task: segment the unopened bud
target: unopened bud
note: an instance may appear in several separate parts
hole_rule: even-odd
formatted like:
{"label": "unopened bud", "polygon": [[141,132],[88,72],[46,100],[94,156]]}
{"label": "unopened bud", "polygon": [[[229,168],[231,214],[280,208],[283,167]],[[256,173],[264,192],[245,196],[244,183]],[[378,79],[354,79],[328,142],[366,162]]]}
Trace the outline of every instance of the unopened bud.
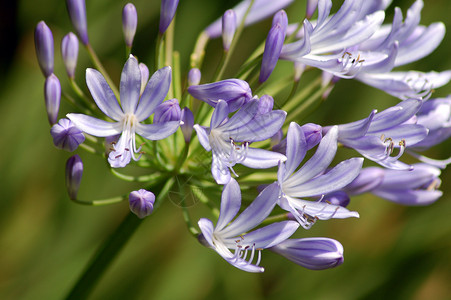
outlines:
{"label": "unopened bud", "polygon": [[301,127],[304,133],[307,145],[307,149],[309,150],[316,146],[321,140],[322,138],[322,127],[319,125],[312,123],[308,123],[301,126]]}
{"label": "unopened bud", "polygon": [[62,41],[61,48],[62,56],[68,76],[73,79],[75,75],[75,71],[77,63],[79,47],[78,39],[75,34],[71,32],[65,36]]}
{"label": "unopened bud", "polygon": [[88,35],[87,28],[86,5],[84,0],[67,0],[66,2],[68,11],[72,24],[82,43],[85,45],[89,44],[89,40]]}
{"label": "unopened bud", "polygon": [[67,160],[66,167],[66,186],[70,199],[76,199],[77,195],[80,185],[82,177],[83,169],[83,164],[81,159],[78,155],[74,155]]}
{"label": "unopened bud", "polygon": [[163,102],[155,109],[153,123],[162,123],[172,121],[179,121],[181,118],[181,110],[177,99],[174,98]]}
{"label": "unopened bud", "polygon": [[237,110],[246,103],[252,98],[252,93],[248,83],[245,81],[237,79],[229,79],[207,84],[190,86],[187,91],[194,97],[205,102],[215,108],[219,100],[223,100],[227,102],[230,113]]}
{"label": "unopened bud", "polygon": [[39,65],[45,77],[49,76],[53,73],[54,63],[54,45],[53,36],[51,31],[44,21],[42,21],[37,24],[35,31],[35,45],[36,53]]}
{"label": "unopened bud", "polygon": [[64,119],[60,119],[58,123],[52,126],[50,132],[53,138],[54,145],[58,148],[71,152],[77,149],[80,144],[84,142],[85,137],[82,131],[76,127],[74,123],[68,119],[62,118]]}
{"label": "unopened bud", "polygon": [[343,246],[338,241],[328,238],[305,238],[301,239],[288,239],[269,249],[278,254],[283,256],[293,262],[306,268],[313,270],[319,270],[332,268],[340,265],[344,262],[343,251]]}
{"label": "unopened bud", "polygon": [[285,29],[280,23],[276,23],[269,32],[266,40],[265,45],[260,72],[259,81],[261,83],[265,82],[269,77],[276,65],[280,55],[284,41],[285,37]]}
{"label": "unopened bud", "polygon": [[47,77],[45,83],[44,88],[44,92],[45,104],[47,112],[49,123],[52,125],[57,122],[61,96],[61,87],[59,79],[53,74]]}
{"label": "unopened bud", "polygon": [[190,141],[193,129],[194,123],[194,118],[193,114],[189,108],[185,107],[181,112],[181,119],[183,123],[180,127],[182,131],[184,138],[185,142],[187,143]]}
{"label": "unopened bud", "polygon": [[201,73],[199,69],[197,68],[191,68],[188,74],[188,82],[189,86],[196,85],[197,85],[200,83],[201,77]]}
{"label": "unopened bud", "polygon": [[236,26],[237,24],[235,12],[231,9],[228,9],[224,14],[222,18],[222,29],[223,47],[225,51],[229,50],[236,30]]}
{"label": "unopened bud", "polygon": [[141,219],[151,214],[152,213],[155,200],[155,195],[151,192],[144,189],[139,189],[141,190],[131,192],[129,195],[129,206],[131,211]]}
{"label": "unopened bud", "polygon": [[132,46],[134,37],[136,32],[137,24],[138,20],[137,13],[135,6],[131,3],[129,3],[124,6],[122,14],[122,21],[124,37],[127,47],[131,47]]}
{"label": "unopened bud", "polygon": [[161,2],[160,17],[159,30],[160,34],[162,34],[166,31],[173,19],[175,15],[179,0],[162,0]]}

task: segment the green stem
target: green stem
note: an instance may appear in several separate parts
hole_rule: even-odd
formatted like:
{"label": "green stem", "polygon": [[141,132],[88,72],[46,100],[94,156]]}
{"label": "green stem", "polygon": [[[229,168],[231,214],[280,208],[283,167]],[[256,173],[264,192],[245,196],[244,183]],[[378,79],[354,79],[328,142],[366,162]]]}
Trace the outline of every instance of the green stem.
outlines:
{"label": "green stem", "polygon": [[95,206],[99,206],[113,204],[121,202],[127,199],[129,197],[127,196],[117,196],[119,197],[107,198],[109,199],[93,200],[87,200],[71,199],[73,202],[84,205]]}
{"label": "green stem", "polygon": [[122,222],[101,247],[92,260],[88,267],[78,281],[67,297],[66,300],[75,299],[73,300],[87,299],[92,290],[95,288],[96,284],[120,251],[130,238],[142,222],[143,221],[130,212]]}

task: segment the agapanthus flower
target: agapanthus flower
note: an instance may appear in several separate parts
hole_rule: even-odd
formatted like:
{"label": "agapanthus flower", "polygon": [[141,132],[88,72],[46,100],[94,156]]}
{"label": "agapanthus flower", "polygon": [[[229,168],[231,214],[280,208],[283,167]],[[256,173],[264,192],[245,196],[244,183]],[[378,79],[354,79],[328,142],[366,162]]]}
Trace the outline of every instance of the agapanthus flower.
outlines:
{"label": "agapanthus flower", "polygon": [[[199,239],[204,245],[213,249],[230,264],[242,270],[249,272],[263,272],[264,268],[259,266],[261,259],[261,252],[262,250],[276,245],[288,238],[296,231],[299,226],[297,222],[291,221],[286,221],[274,223],[252,231],[251,230],[260,224],[271,212],[276,204],[278,196],[278,192],[277,183],[273,183],[263,190],[256,198],[239,216],[235,218],[241,206],[241,192],[238,183],[232,178],[229,183],[224,186],[222,194],[220,213],[216,226],[208,219],[203,218],[199,220],[198,225],[202,232]],[[258,256],[254,264],[256,251]],[[248,252],[251,253],[248,259]],[[233,253],[230,249],[234,249]]]}
{"label": "agapanthus flower", "polygon": [[359,173],[363,162],[363,158],[352,158],[342,162],[330,170],[326,172],[335,155],[337,148],[337,140],[338,128],[333,126],[320,142],[316,152],[299,170],[295,171],[306,155],[307,149],[306,139],[301,127],[292,121],[288,130],[286,153],[287,159],[285,163],[279,163],[278,182],[281,196],[278,204],[284,209],[292,213],[295,218],[303,227],[307,229],[311,227],[317,219],[325,220],[332,218],[338,218],[359,217],[358,213],[339,206],[319,201],[304,200],[303,198],[323,195],[340,189],[354,180]]}
{"label": "agapanthus flower", "polygon": [[44,76],[46,77],[50,76],[53,72],[54,64],[54,46],[53,35],[50,29],[44,21],[40,21],[37,25],[35,29],[35,48],[38,61],[39,65]]}
{"label": "agapanthus flower", "polygon": [[111,145],[113,150],[109,153],[108,161],[112,167],[125,167],[132,159],[139,160],[140,156],[136,157],[134,153],[139,153],[141,149],[136,147],[135,132],[148,140],[159,140],[167,137],[175,132],[179,126],[180,120],[171,121],[155,124],[141,123],[148,118],[163,101],[169,89],[171,78],[171,67],[164,67],[153,74],[140,98],[141,74],[136,58],[130,56],[125,65],[121,75],[120,90],[121,106],[101,73],[93,69],[87,69],[86,74],[87,85],[99,109],[116,122],[105,121],[87,115],[70,113],[66,116],[80,129],[84,132],[95,136],[104,137],[121,135],[117,143]]}
{"label": "agapanthus flower", "polygon": [[[344,145],[356,150],[365,157],[385,167],[393,169],[404,170],[412,169],[410,166],[398,160],[404,152],[407,146],[416,144],[427,136],[428,130],[423,126],[414,122],[414,117],[422,105],[422,100],[409,99],[385,110],[379,113],[375,110],[365,119],[342,125],[338,125],[338,141]],[[399,148],[398,154],[392,156],[394,148]]]}
{"label": "agapanthus flower", "polygon": [[[383,11],[378,11],[371,14],[362,19],[359,15],[363,5],[363,1],[350,0],[346,0],[337,13],[329,17],[332,4],[331,0],[320,0],[318,4],[318,20],[314,23],[304,19],[304,26],[301,37],[298,41],[283,46],[280,58],[297,62],[310,66],[316,67],[340,77],[353,77],[360,69],[364,60],[357,56],[352,56],[349,50],[353,47],[368,39],[378,30],[384,19],[385,15]],[[385,57],[372,58],[370,65],[380,63]],[[371,59],[367,58],[366,65]]]}
{"label": "agapanthus flower", "polygon": [[441,174],[440,169],[430,165],[420,163],[422,164],[415,164],[413,170],[407,171],[384,169],[384,176],[382,182],[370,192],[382,198],[383,198],[399,204],[413,206],[428,205],[434,202],[442,196],[442,192],[436,189],[440,186],[441,180],[437,177]]}
{"label": "agapanthus flower", "polygon": [[286,157],[279,153],[261,149],[249,147],[249,143],[253,142],[266,140],[274,135],[282,126],[286,116],[286,112],[279,110],[272,111],[265,114],[258,114],[258,99],[252,99],[230,118],[228,118],[229,110],[227,102],[220,100],[217,103],[211,119],[210,127],[206,128],[196,124],[194,126],[201,144],[206,150],[212,152],[212,175],[218,184],[225,184],[229,182],[231,177],[230,172],[235,164],[239,163],[251,168],[268,168],[276,166],[280,160],[284,161]]}
{"label": "agapanthus flower", "polygon": [[416,71],[403,71],[391,72],[392,68],[416,61],[428,55],[437,48],[443,39],[445,32],[445,28],[444,24],[440,22],[434,23],[428,26],[419,25],[421,17],[421,11],[423,7],[423,1],[417,0],[408,10],[404,23],[401,10],[395,7],[395,13],[393,21],[391,25],[384,25],[369,39],[361,43],[358,47],[358,55],[365,60],[364,65],[367,64],[366,57],[369,55],[388,53],[388,49],[391,49],[392,45],[396,43],[398,48],[392,62],[391,68],[381,69],[365,70],[357,74],[356,79],[386,92],[403,100],[408,98],[419,97],[425,98],[429,96],[432,89],[445,85],[451,78],[451,71],[437,72],[429,72],[425,73]]}
{"label": "agapanthus flower", "polygon": [[78,38],[74,33],[70,32],[62,39],[61,47],[61,51],[64,64],[69,78],[74,78],[75,74],[75,71],[77,63],[79,46]]}
{"label": "agapanthus flower", "polygon": [[288,239],[268,249],[274,252],[285,257],[291,261],[306,268],[313,270],[322,270],[336,267],[342,264],[344,260],[343,253],[343,246],[338,241],[328,238],[304,238],[300,239]]}

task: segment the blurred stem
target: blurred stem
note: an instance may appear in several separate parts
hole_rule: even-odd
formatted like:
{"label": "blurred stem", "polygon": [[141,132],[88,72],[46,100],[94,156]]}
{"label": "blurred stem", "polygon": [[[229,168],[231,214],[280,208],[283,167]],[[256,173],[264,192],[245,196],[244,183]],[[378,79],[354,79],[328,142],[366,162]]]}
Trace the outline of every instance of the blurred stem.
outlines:
{"label": "blurred stem", "polygon": [[80,278],[66,299],[71,299],[75,300],[83,299],[87,299],[92,290],[95,288],[96,284],[120,251],[130,238],[142,222],[143,221],[130,212],[121,223],[100,248],[89,265],[89,266]]}
{"label": "blurred stem", "polygon": [[161,50],[162,39],[163,37],[161,33],[159,33],[157,37],[156,43],[155,58],[155,71],[159,69],[160,63],[159,65],[160,60]]}
{"label": "blurred stem", "polygon": [[194,50],[190,57],[190,64],[191,68],[198,68],[200,69],[202,64],[205,53],[205,49],[207,44],[209,40],[209,37],[206,32],[201,32],[201,33],[198,37],[195,45]]}
{"label": "blurred stem", "polygon": [[180,55],[178,51],[174,51],[173,54],[173,71],[172,76],[173,74],[173,81],[172,79],[173,84],[173,88],[174,98],[176,98],[181,101],[182,93],[181,81],[180,62]]}
{"label": "blurred stem", "polygon": [[87,43],[86,48],[87,50],[91,59],[95,66],[102,74],[114,93],[116,97],[120,101],[119,91],[109,76],[96,54],[94,50],[89,43],[88,45]]}
{"label": "blurred stem", "polygon": [[[137,216],[130,212],[116,229],[107,239],[102,245],[91,261],[89,265],[70,292],[66,299],[71,300],[87,299],[90,294],[95,287],[97,283],[121,250],[125,245],[133,234],[137,229],[143,220],[138,218]],[[167,195],[168,191],[172,186],[172,184],[167,185],[172,180],[165,180],[168,178],[162,178],[164,180],[154,187],[152,190],[157,197],[155,204],[159,204],[163,198]]]}
{"label": "blurred stem", "polygon": [[127,199],[129,197],[126,195],[124,196],[112,197],[112,198],[97,200],[87,200],[71,199],[73,202],[84,205],[93,206],[100,206],[118,203],[123,201]]}

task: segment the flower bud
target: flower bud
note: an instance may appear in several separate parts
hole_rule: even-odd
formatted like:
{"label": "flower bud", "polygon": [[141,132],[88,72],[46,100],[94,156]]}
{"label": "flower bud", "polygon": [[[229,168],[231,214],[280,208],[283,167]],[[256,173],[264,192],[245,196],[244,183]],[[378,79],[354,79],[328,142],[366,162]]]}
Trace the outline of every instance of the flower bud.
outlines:
{"label": "flower bud", "polygon": [[83,44],[85,45],[89,44],[89,40],[88,35],[87,28],[86,5],[84,0],[67,0],[66,2],[68,11],[72,24],[74,27],[78,36]]}
{"label": "flower bud", "polygon": [[315,12],[317,8],[318,4],[318,0],[307,0],[306,14],[306,18],[309,19],[310,19]]}
{"label": "flower bud", "polygon": [[286,32],[286,29],[288,25],[288,20],[286,12],[283,10],[279,10],[274,16],[272,22],[272,27],[274,27],[278,22],[282,27],[284,32]]}
{"label": "flower bud", "polygon": [[73,79],[75,75],[75,71],[77,63],[79,46],[78,39],[75,34],[71,32],[65,36],[62,41],[61,48],[62,56],[68,76]]}
{"label": "flower bud", "polygon": [[265,45],[260,72],[259,81],[261,83],[265,82],[269,77],[276,65],[280,55],[284,41],[285,37],[285,28],[280,23],[276,23],[269,32],[266,40]]}
{"label": "flower bud", "polygon": [[58,123],[52,126],[50,132],[53,138],[54,145],[59,149],[62,149],[71,152],[77,149],[80,144],[84,142],[85,137],[82,131],[75,126],[75,124],[68,119],[62,118],[64,119],[60,119]]}
{"label": "flower bud", "polygon": [[[275,147],[276,147],[277,150],[277,144],[278,146],[281,142],[283,138],[283,133],[282,129],[279,129],[279,130],[275,135],[271,137],[271,147]],[[285,145],[283,147],[287,148],[286,147],[286,139],[285,141]],[[279,151],[274,150],[274,148],[273,149],[274,151],[279,152]],[[284,152],[286,152],[285,149]]]}
{"label": "flower bud", "polygon": [[149,75],[150,75],[148,67],[143,63],[139,63],[139,67],[141,75],[141,85],[140,94],[141,96],[144,91],[149,79]]}
{"label": "flower bud", "polygon": [[129,3],[124,6],[122,14],[122,21],[124,37],[127,47],[132,47],[133,41],[136,31],[138,19],[137,16],[137,12],[135,6],[131,3]]}
{"label": "flower bud", "polygon": [[197,68],[191,68],[188,74],[188,82],[189,86],[196,85],[197,85],[200,83],[201,77],[201,73],[199,69]]}
{"label": "flower bud", "polygon": [[229,51],[236,29],[236,24],[237,26],[235,13],[232,9],[228,9],[224,14],[222,18],[222,29],[223,47],[225,51]]}
{"label": "flower bud", "polygon": [[80,186],[83,170],[83,164],[81,159],[78,155],[74,155],[67,160],[66,167],[66,186],[70,199],[76,199],[78,191]]}
{"label": "flower bud", "polygon": [[350,199],[346,192],[340,191],[335,191],[324,196],[321,200],[321,202],[325,202],[334,205],[345,207],[350,203]]}
{"label": "flower bud", "polygon": [[308,150],[312,149],[314,147],[321,141],[322,137],[322,127],[319,125],[312,123],[308,123],[301,126],[301,127],[304,133],[307,145]]}
{"label": "flower bud", "polygon": [[53,36],[51,31],[44,21],[40,21],[37,25],[35,31],[35,45],[36,53],[39,65],[45,77],[49,76],[53,73],[54,63],[54,45]]}
{"label": "flower bud", "polygon": [[52,74],[46,78],[44,88],[44,92],[45,104],[47,112],[49,123],[52,125],[57,122],[61,96],[61,86],[58,78],[53,74]]}
{"label": "flower bud", "polygon": [[159,29],[160,34],[162,34],[166,31],[175,15],[179,0],[161,0],[160,18]]}
{"label": "flower bud", "polygon": [[194,123],[194,118],[193,114],[189,108],[185,107],[181,112],[181,119],[183,123],[180,127],[182,131],[184,138],[185,142],[187,143],[190,141],[193,129]]}
{"label": "flower bud", "polygon": [[343,252],[343,246],[338,241],[327,238],[305,238],[301,239],[288,239],[269,249],[278,254],[283,256],[293,262],[306,268],[313,270],[319,270],[331,268],[341,265],[344,261]]}
{"label": "flower bud", "polygon": [[151,192],[144,189],[139,189],[141,190],[131,192],[129,195],[129,206],[131,211],[141,219],[151,214],[153,210],[153,206],[155,201],[155,195]]}
{"label": "flower bud", "polygon": [[258,106],[258,110],[259,114],[264,114],[268,113],[272,111],[274,104],[274,98],[266,94],[259,98]]}
{"label": "flower bud", "polygon": [[[246,26],[250,25],[266,18],[274,14],[274,13],[291,4],[295,0],[255,0],[250,10],[245,19],[244,24]],[[215,38],[221,36],[222,31],[221,27],[222,23],[222,19],[218,19],[207,27],[205,31],[210,38]],[[249,6],[250,1],[242,1],[237,5],[233,9],[236,15],[237,24],[241,23]]]}
{"label": "flower bud", "polygon": [[181,118],[181,110],[177,99],[174,98],[163,102],[155,109],[153,123],[162,123],[172,121],[179,121]]}
{"label": "flower bud", "polygon": [[248,101],[252,98],[252,93],[248,83],[242,80],[236,79],[228,79],[212,83],[193,86],[188,87],[188,92],[194,97],[207,103],[213,107],[215,107],[219,100],[223,100],[227,102],[228,106],[230,112],[236,111]]}

